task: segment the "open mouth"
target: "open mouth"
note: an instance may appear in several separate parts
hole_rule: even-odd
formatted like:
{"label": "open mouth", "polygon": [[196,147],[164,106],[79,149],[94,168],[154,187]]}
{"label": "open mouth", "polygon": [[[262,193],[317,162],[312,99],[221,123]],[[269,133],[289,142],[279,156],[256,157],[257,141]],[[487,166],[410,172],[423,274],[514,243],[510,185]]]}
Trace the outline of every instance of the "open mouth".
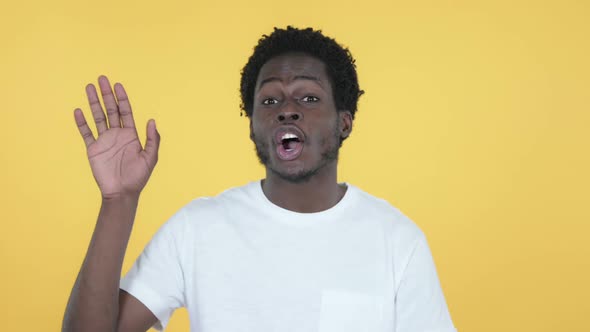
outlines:
{"label": "open mouth", "polygon": [[289,128],[278,130],[276,137],[277,149],[278,156],[282,160],[293,160],[297,158],[301,154],[303,147],[303,134],[297,130]]}
{"label": "open mouth", "polygon": [[282,144],[285,151],[289,152],[294,150],[295,148],[297,143],[300,143],[300,138],[295,135],[291,133],[285,133],[281,138],[281,144]]}

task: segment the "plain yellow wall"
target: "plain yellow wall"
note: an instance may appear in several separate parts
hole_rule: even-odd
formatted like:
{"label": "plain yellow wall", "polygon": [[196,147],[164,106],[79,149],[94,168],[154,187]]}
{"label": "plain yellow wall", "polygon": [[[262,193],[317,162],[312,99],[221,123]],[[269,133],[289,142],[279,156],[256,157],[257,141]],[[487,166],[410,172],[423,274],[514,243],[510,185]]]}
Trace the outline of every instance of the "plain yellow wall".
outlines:
{"label": "plain yellow wall", "polygon": [[[278,1],[72,1],[5,2],[0,7],[0,195],[0,283],[2,328],[13,331],[58,331],[66,302],[84,254],[98,213],[99,197],[73,117],[75,106],[88,111],[83,87],[103,73],[126,85],[143,138],[145,121],[155,117],[162,136],[160,161],[142,197],[124,268],[128,269],[152,235],[168,217],[194,197],[213,194],[264,176],[248,137],[248,121],[239,115],[239,73],[259,37],[276,26],[316,27],[350,47],[357,60],[361,87],[365,89],[352,136],[343,146],[339,177],[388,200],[408,215],[427,233],[454,322],[460,331],[589,331],[590,231],[590,133],[590,1],[484,1]],[[181,310],[174,317],[168,331],[188,331],[187,313]]]}

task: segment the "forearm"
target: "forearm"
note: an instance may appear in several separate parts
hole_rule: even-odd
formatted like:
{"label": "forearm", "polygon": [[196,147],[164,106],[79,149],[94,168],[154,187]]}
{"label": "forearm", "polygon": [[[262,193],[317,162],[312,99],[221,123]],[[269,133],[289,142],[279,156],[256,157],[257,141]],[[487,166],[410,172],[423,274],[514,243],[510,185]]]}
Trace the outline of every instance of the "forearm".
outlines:
{"label": "forearm", "polygon": [[69,299],[63,323],[63,331],[115,331],[116,327],[119,309],[119,283],[123,261],[135,216],[139,196],[112,199],[103,199],[100,211],[93,235],[85,258]]}

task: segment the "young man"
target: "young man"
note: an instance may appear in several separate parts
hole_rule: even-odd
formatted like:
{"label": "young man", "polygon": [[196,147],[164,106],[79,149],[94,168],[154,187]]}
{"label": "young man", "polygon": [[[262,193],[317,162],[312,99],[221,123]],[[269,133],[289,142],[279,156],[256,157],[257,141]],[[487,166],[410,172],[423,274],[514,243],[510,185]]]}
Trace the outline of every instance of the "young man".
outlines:
{"label": "young man", "polygon": [[102,206],[88,252],[70,297],[63,325],[65,331],[145,331],[153,326],[163,330],[175,308],[186,306],[190,315],[192,331],[209,332],[252,331],[359,332],[449,332],[454,330],[425,237],[416,225],[395,208],[349,184],[337,182],[337,160],[339,148],[351,131],[360,94],[355,66],[349,51],[318,31],[288,27],[263,37],[243,70],[241,85],[242,108],[250,120],[250,134],[260,160],[266,169],[266,179],[228,190],[216,197],[196,199],[184,207],[161,228],[124,278],[119,281],[124,254],[131,231],[139,196],[157,161],[159,138],[154,121],[148,121],[145,149],[139,142],[126,93],[120,84],[115,84],[113,93],[106,77],[98,78],[107,114],[106,118],[94,87],[89,84],[87,92],[98,134],[95,139],[81,111],[75,110],[75,119],[87,148],[92,171],[102,193]]}

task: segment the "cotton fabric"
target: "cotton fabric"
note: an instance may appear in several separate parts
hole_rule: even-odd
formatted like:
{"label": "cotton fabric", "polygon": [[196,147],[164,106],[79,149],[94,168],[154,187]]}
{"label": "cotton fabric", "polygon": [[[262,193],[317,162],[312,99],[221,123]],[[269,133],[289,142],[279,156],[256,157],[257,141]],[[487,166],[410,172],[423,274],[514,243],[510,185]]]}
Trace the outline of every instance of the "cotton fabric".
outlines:
{"label": "cotton fabric", "polygon": [[121,288],[135,297],[150,309],[159,320],[155,327],[163,331],[175,309],[185,306],[189,312],[191,332],[203,332],[451,332],[455,331],[439,281],[430,250],[423,232],[409,219],[386,201],[375,197],[350,184],[343,198],[333,208],[317,213],[298,213],[284,209],[271,203],[263,193],[260,180],[240,187],[230,189],[215,197],[195,199],[181,209],[161,227],[121,282]]}

